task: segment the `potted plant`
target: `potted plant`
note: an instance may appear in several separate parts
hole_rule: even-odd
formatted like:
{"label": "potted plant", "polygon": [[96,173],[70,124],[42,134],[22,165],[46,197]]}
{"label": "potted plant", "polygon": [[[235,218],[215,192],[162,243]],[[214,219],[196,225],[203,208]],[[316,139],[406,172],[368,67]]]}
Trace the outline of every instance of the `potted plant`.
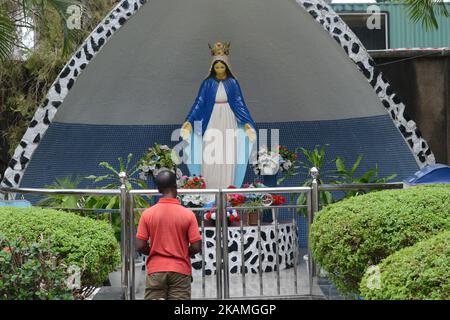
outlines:
{"label": "potted plant", "polygon": [[[179,195],[178,198],[183,205],[188,208],[199,208],[206,207],[204,206],[211,203],[209,195],[199,194],[187,194],[183,195]],[[206,181],[204,177],[200,176],[194,176],[196,175],[190,177],[185,175],[181,177],[181,179],[177,182],[178,188],[183,189],[206,189]],[[196,214],[197,220],[200,226],[200,219],[198,214]]]}
{"label": "potted plant", "polygon": [[160,171],[165,170],[169,170],[177,174],[177,179],[181,178],[182,174],[181,170],[176,167],[180,164],[180,160],[175,152],[170,148],[166,145],[162,145],[155,143],[153,147],[149,148],[147,152],[144,155],[139,161],[139,165],[140,173],[139,175],[140,179],[145,180],[150,176],[155,177]]}
{"label": "potted plant", "polygon": [[242,206],[249,207],[256,207],[254,208],[256,209],[245,209],[244,211],[247,215],[247,221],[248,225],[257,225],[258,223],[258,211],[259,209],[255,208],[263,206],[263,202],[260,198],[256,198],[252,200],[243,204]]}
{"label": "potted plant", "polygon": [[[262,176],[264,185],[271,187],[276,187],[276,185],[281,183],[289,177],[298,174],[294,171],[297,167],[297,153],[289,150],[286,147],[278,145],[275,151],[270,151],[264,146],[260,148],[257,154],[257,161],[252,164],[252,167],[256,175]],[[284,174],[277,182],[277,174],[280,172]]]}

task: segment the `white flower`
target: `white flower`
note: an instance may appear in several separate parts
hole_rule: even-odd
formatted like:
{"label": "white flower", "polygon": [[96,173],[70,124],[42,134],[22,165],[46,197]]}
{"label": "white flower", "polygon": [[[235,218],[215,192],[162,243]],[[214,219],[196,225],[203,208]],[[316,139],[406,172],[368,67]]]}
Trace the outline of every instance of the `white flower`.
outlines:
{"label": "white flower", "polygon": [[142,180],[147,180],[148,175],[144,172],[140,172],[139,175],[139,179]]}
{"label": "white flower", "polygon": [[177,167],[176,172],[177,179],[181,179],[183,175],[182,171],[178,168]]}
{"label": "white flower", "polygon": [[216,212],[213,212],[211,215],[211,219],[214,220],[216,220]]}
{"label": "white flower", "polygon": [[285,170],[287,170],[291,168],[292,164],[293,163],[289,160],[288,160],[284,162],[282,166]]}
{"label": "white flower", "polygon": [[168,151],[171,149],[166,145],[161,145],[160,148],[162,150]]}

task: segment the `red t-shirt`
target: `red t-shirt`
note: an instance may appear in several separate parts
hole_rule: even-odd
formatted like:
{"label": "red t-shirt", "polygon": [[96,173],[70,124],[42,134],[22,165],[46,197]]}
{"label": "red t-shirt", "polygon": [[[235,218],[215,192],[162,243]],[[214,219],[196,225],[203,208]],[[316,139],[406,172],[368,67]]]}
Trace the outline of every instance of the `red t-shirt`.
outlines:
{"label": "red t-shirt", "polygon": [[192,275],[191,263],[188,249],[189,244],[201,240],[201,236],[198,227],[197,219],[192,211],[182,206],[176,198],[161,198],[158,203],[144,211],[140,219],[136,237],[145,241],[150,241],[150,253],[147,262],[147,273],[150,274],[156,272],[175,272],[187,275]]}

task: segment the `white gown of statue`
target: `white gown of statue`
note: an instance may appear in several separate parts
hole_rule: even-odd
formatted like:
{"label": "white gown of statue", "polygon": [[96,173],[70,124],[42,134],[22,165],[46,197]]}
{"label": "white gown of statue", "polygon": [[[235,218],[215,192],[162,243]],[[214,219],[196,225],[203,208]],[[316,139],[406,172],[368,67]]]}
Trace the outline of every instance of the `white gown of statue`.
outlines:
{"label": "white gown of statue", "polygon": [[[206,184],[208,188],[226,188],[234,183],[236,158],[236,144],[237,140],[234,134],[238,128],[238,124],[235,116],[228,102],[227,95],[222,81],[220,81],[212,114],[203,138],[203,161],[201,171],[202,176],[206,179]],[[227,137],[227,129],[232,129]]]}

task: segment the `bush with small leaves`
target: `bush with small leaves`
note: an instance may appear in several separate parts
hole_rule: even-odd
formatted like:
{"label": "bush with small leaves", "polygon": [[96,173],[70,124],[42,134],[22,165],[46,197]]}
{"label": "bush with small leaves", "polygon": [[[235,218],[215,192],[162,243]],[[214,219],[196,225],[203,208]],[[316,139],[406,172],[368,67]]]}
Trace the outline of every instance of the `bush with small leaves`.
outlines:
{"label": "bush with small leaves", "polygon": [[364,299],[369,300],[450,300],[450,230],[441,233],[427,240],[419,242],[413,246],[399,250],[382,261],[379,265],[375,266],[376,272],[366,272],[362,279],[360,287],[360,292]]}
{"label": "bush with small leaves", "polygon": [[364,273],[369,266],[376,265],[384,259],[395,252],[450,228],[450,185],[431,185],[414,187],[398,190],[386,190],[367,194],[351,198],[329,205],[317,214],[311,228],[310,236],[312,252],[316,261],[327,273],[329,278],[341,293],[351,295],[359,294],[359,284]]}
{"label": "bush with small leaves", "polygon": [[0,231],[9,239],[16,239],[20,237],[29,242],[34,242],[43,237],[50,240],[52,244],[52,249],[62,260],[68,266],[75,265],[81,268],[81,281],[83,286],[98,286],[108,279],[108,273],[113,272],[120,262],[120,253],[118,244],[111,226],[105,221],[100,221],[79,216],[73,213],[33,207],[28,208],[0,207]]}

